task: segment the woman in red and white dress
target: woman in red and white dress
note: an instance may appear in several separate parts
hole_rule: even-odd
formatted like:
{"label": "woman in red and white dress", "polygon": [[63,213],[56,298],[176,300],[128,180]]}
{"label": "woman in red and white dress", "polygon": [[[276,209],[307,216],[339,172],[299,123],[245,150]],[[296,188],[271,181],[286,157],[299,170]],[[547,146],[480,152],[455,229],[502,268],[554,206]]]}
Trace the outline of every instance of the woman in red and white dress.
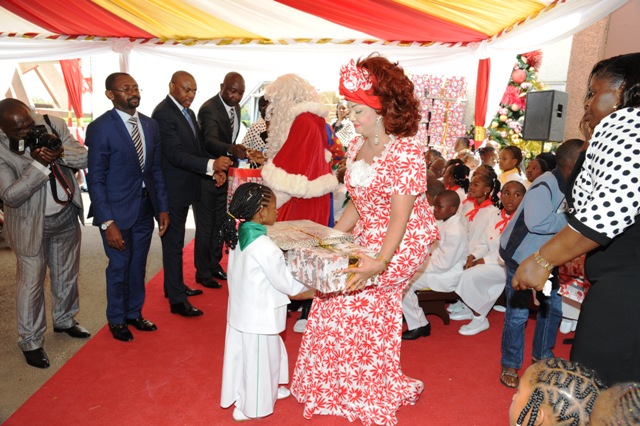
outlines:
{"label": "woman in red and white dress", "polygon": [[[373,55],[356,63],[352,61],[341,69],[340,92],[349,102],[352,120],[359,136],[349,146],[345,179],[351,199],[335,229],[353,232],[356,243],[378,252],[376,258],[363,256],[348,285],[350,289],[342,293],[318,294],[314,300],[294,371],[291,390],[298,401],[304,403],[304,416],[309,419],[313,414],[341,415],[352,421],[359,419],[365,424],[397,424],[395,413],[401,405],[415,404],[424,387],[422,382],[403,375],[400,366],[402,319],[401,299],[405,285],[425,258],[429,246],[437,236],[437,227],[425,197],[426,183],[426,166],[420,143],[415,137],[420,119],[419,104],[413,94],[413,85],[401,68],[382,57]],[[365,287],[365,281],[378,274],[378,284]]]}

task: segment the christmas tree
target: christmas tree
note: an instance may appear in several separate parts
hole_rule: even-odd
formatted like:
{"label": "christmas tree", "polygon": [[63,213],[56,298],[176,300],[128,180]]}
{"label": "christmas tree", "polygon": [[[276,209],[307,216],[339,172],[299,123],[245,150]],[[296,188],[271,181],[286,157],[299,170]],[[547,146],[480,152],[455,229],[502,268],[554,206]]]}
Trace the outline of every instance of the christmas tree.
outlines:
{"label": "christmas tree", "polygon": [[531,157],[535,151],[540,152],[540,144],[535,141],[526,141],[522,139],[522,128],[524,120],[524,112],[526,108],[526,96],[530,91],[543,90],[543,86],[538,80],[537,71],[541,63],[542,55],[540,50],[517,55],[517,59],[508,84],[495,117],[491,121],[488,131],[490,140],[497,142],[500,146],[515,145],[521,148],[525,157]]}

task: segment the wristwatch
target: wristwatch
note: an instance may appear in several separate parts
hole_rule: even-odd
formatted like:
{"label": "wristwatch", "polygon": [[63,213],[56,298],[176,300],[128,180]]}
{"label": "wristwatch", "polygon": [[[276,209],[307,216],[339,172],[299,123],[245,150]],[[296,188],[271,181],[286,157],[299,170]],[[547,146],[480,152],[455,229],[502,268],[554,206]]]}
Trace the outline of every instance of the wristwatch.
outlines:
{"label": "wristwatch", "polygon": [[113,220],[109,220],[104,222],[100,225],[100,228],[101,230],[106,231],[109,226],[114,222]]}

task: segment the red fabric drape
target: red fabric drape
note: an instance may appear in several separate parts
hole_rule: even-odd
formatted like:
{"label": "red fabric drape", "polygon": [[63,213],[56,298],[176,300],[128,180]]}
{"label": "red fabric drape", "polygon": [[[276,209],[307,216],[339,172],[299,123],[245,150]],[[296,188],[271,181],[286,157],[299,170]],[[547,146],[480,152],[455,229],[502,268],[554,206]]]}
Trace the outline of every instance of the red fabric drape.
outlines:
{"label": "red fabric drape", "polygon": [[82,106],[82,101],[83,85],[84,81],[80,65],[80,59],[72,59],[70,60],[60,60],[60,62],[70,104],[75,114],[77,121],[77,127],[83,127],[82,122],[82,117],[83,113]]}
{"label": "red fabric drape", "polygon": [[[475,111],[474,119],[476,128],[480,127],[484,128],[488,99],[488,91],[490,79],[490,58],[479,60],[478,68],[476,92]],[[484,137],[480,140],[477,136],[475,139],[475,148],[478,148],[482,144]]]}
{"label": "red fabric drape", "polygon": [[314,15],[338,24],[373,36],[385,40],[406,40],[430,42],[472,42],[486,39],[486,35],[457,24],[434,17],[397,3],[374,0],[342,0],[338,2],[331,0],[275,0],[292,8]]}
{"label": "red fabric drape", "polygon": [[0,0],[0,5],[20,17],[56,34],[73,35],[84,35],[143,38],[153,38],[153,35],[120,18],[89,0],[66,0],[62,1],[42,0]]}

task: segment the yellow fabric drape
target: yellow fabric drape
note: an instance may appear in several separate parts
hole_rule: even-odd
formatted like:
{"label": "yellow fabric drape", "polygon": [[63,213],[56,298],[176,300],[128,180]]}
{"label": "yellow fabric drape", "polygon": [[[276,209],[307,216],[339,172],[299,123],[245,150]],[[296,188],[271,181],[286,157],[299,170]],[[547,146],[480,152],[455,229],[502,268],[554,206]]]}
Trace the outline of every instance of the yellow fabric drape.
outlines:
{"label": "yellow fabric drape", "polygon": [[264,38],[248,31],[230,24],[189,5],[179,0],[91,0],[96,4],[106,9],[112,13],[161,39],[172,39],[181,40],[189,38],[205,39],[226,38],[224,37],[257,39]]}
{"label": "yellow fabric drape", "polygon": [[533,0],[507,0],[503,1],[469,0],[392,0],[397,3],[416,10],[474,30],[490,36],[494,35],[513,24],[544,9],[547,5],[541,2]]}

